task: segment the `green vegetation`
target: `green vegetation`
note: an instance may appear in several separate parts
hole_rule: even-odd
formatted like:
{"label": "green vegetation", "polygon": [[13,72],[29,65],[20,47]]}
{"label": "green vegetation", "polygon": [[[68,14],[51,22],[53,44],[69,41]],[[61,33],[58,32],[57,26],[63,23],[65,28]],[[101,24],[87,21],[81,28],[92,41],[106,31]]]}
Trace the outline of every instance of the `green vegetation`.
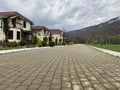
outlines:
{"label": "green vegetation", "polygon": [[42,41],[38,41],[37,44],[38,47],[41,47],[42,45]]}
{"label": "green vegetation", "polygon": [[49,45],[50,47],[54,47],[55,46],[55,42],[50,42]]}
{"label": "green vegetation", "polygon": [[[46,37],[44,37],[43,41],[38,41],[40,40],[36,37],[38,36],[33,36],[32,40],[32,44],[31,45],[27,44],[27,42],[23,37],[20,42],[14,42],[16,41],[11,42],[7,41],[6,43],[4,40],[4,46],[2,46],[2,41],[0,41],[0,50],[8,50],[13,49],[26,48],[40,47],[51,46],[49,47],[53,47],[57,44],[56,43],[51,41],[51,42],[48,43],[48,38]],[[65,43],[62,43],[62,40],[59,40],[60,42],[59,46],[60,45],[65,45]]]}
{"label": "green vegetation", "polygon": [[42,42],[42,46],[45,46],[43,47],[48,46],[47,42],[43,41]]}
{"label": "green vegetation", "polygon": [[12,42],[5,42],[5,46],[10,47],[17,47],[18,45],[18,43],[14,41]]}
{"label": "green vegetation", "polygon": [[33,36],[32,41],[33,46],[34,45],[37,44],[38,40],[37,36],[35,36],[37,35]]}
{"label": "green vegetation", "polygon": [[5,35],[6,36],[5,39],[6,43],[8,41],[8,37],[9,25],[9,17],[3,19],[4,25],[3,27]]}
{"label": "green vegetation", "polygon": [[27,40],[23,39],[18,43],[22,46],[26,45],[26,41]]}
{"label": "green vegetation", "polygon": [[5,50],[16,49],[25,48],[25,45],[23,48],[23,46],[11,47],[4,47],[0,46],[0,50]]}
{"label": "green vegetation", "polygon": [[90,45],[100,48],[102,48],[114,51],[120,52],[120,44],[106,44],[108,45],[102,44],[90,44]]}

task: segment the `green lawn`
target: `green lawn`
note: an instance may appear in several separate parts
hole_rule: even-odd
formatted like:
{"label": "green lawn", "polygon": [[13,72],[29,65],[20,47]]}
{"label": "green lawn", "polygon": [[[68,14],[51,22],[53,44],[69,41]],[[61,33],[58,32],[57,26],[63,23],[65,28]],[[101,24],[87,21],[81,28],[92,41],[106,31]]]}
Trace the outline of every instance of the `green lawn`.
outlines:
{"label": "green lawn", "polygon": [[0,50],[6,50],[15,49],[26,48],[22,46],[12,47],[4,47],[4,49],[1,45],[0,48]]}
{"label": "green lawn", "polygon": [[120,52],[120,44],[110,44],[106,45],[94,44],[90,44],[93,46],[100,48],[102,48],[114,51]]}
{"label": "green lawn", "polygon": [[33,48],[38,46],[36,45],[25,45],[27,46],[23,46],[11,47],[4,47],[4,49],[1,45],[0,47],[0,50],[5,50],[16,49],[29,48]]}

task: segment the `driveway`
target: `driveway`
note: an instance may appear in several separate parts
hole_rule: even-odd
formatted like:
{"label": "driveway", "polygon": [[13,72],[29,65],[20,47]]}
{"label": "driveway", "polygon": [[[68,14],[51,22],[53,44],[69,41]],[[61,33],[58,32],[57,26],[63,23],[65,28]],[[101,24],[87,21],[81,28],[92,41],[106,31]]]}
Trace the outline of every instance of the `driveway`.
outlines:
{"label": "driveway", "polygon": [[0,55],[0,90],[120,90],[120,59],[119,57],[115,57],[111,55],[98,51],[88,46],[84,45],[70,45],[72,46],[58,47],[50,48],[46,49],[32,50],[25,51],[14,53]]}

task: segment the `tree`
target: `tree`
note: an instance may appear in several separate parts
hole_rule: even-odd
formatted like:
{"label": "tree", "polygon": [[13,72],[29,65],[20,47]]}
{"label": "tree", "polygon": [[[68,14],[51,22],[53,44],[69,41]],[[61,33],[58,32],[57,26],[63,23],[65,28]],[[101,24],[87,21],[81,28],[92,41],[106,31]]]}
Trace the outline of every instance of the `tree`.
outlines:
{"label": "tree", "polygon": [[44,36],[43,41],[47,43],[48,39],[49,38],[45,37]]}
{"label": "tree", "polygon": [[38,40],[37,36],[35,34],[32,39],[32,43],[33,45],[37,44]]}
{"label": "tree", "polygon": [[56,37],[55,42],[56,46],[58,43],[58,39]]}
{"label": "tree", "polygon": [[59,39],[59,44],[62,45],[62,39]]}
{"label": "tree", "polygon": [[8,42],[8,32],[10,27],[9,26],[9,20],[8,22],[9,18],[8,16],[7,18],[3,18],[3,22],[4,26],[3,27],[3,31],[5,34],[5,41]]}

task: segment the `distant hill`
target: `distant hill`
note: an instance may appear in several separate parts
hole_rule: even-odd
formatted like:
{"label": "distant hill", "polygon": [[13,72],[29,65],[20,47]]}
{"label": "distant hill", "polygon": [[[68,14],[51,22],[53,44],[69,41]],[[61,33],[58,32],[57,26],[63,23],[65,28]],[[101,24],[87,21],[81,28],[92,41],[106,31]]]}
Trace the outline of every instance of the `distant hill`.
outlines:
{"label": "distant hill", "polygon": [[115,17],[117,18],[114,18],[104,23],[102,23],[98,25],[92,26],[85,28],[81,29],[68,32],[65,33],[68,43],[70,41],[74,41],[76,43],[111,43],[115,44],[120,43],[120,17]]}

